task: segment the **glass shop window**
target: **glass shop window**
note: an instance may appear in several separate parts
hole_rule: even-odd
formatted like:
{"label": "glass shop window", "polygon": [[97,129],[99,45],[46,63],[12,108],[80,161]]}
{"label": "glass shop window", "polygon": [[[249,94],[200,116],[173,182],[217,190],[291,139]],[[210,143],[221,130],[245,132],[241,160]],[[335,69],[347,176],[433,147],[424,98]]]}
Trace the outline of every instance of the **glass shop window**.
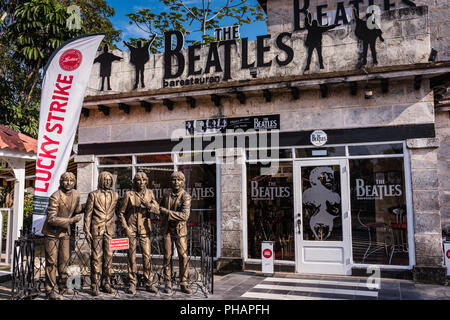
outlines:
{"label": "glass shop window", "polygon": [[305,158],[326,157],[342,157],[346,155],[345,152],[345,147],[341,146],[343,147],[333,147],[311,148],[299,148],[295,150],[296,156],[296,158]]}
{"label": "glass shop window", "polygon": [[151,154],[147,155],[138,155],[136,156],[136,160],[138,164],[154,164],[163,163],[171,163],[173,162],[171,154]]}
{"label": "glass shop window", "polygon": [[295,260],[293,213],[294,204],[293,189],[293,170],[291,162],[272,162],[272,169],[259,163],[255,164],[247,164],[247,203],[248,207],[247,214],[248,236],[248,258],[261,259],[261,245],[262,241],[274,241],[275,260]]}
{"label": "glass shop window", "polygon": [[405,188],[404,163],[403,158],[380,158],[376,159],[350,159],[350,172],[352,227],[353,259],[355,263],[368,264],[403,265],[409,265],[407,219]]}
{"label": "glass shop window", "polygon": [[254,149],[250,150],[247,150],[246,153],[247,160],[268,159],[288,159],[292,158],[292,149]]}
{"label": "glass shop window", "polygon": [[399,154],[403,154],[403,144],[399,143],[395,143],[391,144],[369,145],[348,146],[350,156],[365,155],[376,155]]}
{"label": "glass shop window", "polygon": [[126,192],[131,190],[132,188],[132,171],[131,167],[123,167],[107,168],[103,167],[105,168],[99,168],[99,174],[104,171],[106,171],[110,172],[113,176],[114,184],[113,189],[119,193],[119,197],[122,198],[125,194]]}
{"label": "glass shop window", "polygon": [[312,165],[314,166],[303,166],[301,169],[301,175],[302,179],[301,186],[302,194],[303,220],[302,229],[303,240],[312,241],[343,241],[342,211],[340,171],[341,167],[339,165],[321,166]]}
{"label": "glass shop window", "polygon": [[191,208],[190,223],[193,225],[201,225],[206,224],[215,226],[217,217],[216,214],[216,165],[208,165],[197,164],[193,165],[182,165],[178,166],[178,170],[184,173],[186,180],[185,189],[191,196]]}
{"label": "glass shop window", "polygon": [[188,226],[190,225],[188,237],[191,245],[189,249],[193,255],[199,256],[201,255],[200,244],[200,233],[202,226],[210,226],[211,230],[213,233],[213,252],[216,252],[216,225],[217,221],[216,204],[216,165],[195,164],[193,165],[179,165],[178,170],[184,173],[186,180],[185,189],[191,196],[191,211]]}
{"label": "glass shop window", "polygon": [[110,156],[106,157],[99,157],[98,160],[99,164],[102,165],[109,165],[128,164],[132,164],[132,157],[130,156]]}
{"label": "glass shop window", "polygon": [[210,164],[215,163],[215,151],[212,150],[205,152],[199,152],[201,151],[195,152],[182,152],[178,153],[178,162],[181,163],[197,162],[212,163]]}

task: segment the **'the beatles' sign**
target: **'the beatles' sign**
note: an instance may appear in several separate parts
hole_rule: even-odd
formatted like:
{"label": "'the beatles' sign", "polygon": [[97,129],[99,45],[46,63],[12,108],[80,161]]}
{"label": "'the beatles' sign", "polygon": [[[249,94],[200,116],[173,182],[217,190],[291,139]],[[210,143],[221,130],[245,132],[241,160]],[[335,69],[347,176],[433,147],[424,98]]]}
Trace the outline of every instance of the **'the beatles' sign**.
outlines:
{"label": "'the beatles' sign", "polygon": [[186,130],[189,135],[207,134],[224,133],[228,130],[235,130],[240,129],[245,131],[249,129],[258,130],[280,130],[280,114],[277,115],[254,116],[250,117],[222,118],[218,118],[199,120],[194,120],[186,121]]}

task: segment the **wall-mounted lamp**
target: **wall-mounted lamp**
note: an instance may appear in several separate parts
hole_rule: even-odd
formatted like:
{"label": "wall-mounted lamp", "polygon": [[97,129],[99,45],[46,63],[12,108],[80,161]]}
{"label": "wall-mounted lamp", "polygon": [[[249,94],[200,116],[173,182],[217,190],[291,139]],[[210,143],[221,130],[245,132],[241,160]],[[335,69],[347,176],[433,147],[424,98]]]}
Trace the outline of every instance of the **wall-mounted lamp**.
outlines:
{"label": "wall-mounted lamp", "polygon": [[364,89],[364,93],[365,99],[371,99],[373,96],[373,89],[367,84]]}

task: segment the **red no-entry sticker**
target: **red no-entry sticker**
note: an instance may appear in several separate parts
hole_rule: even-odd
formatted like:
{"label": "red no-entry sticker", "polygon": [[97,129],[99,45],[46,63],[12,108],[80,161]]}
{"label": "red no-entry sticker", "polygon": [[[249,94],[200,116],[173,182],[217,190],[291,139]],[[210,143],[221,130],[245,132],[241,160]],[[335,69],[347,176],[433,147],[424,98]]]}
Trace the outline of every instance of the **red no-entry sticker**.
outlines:
{"label": "red no-entry sticker", "polygon": [[124,250],[129,249],[129,239],[127,238],[123,238],[119,239],[114,239],[110,240],[109,245],[110,243],[110,249],[111,251],[120,250]]}
{"label": "red no-entry sticker", "polygon": [[263,252],[263,256],[266,258],[270,258],[272,255],[272,251],[269,249],[265,249]]}

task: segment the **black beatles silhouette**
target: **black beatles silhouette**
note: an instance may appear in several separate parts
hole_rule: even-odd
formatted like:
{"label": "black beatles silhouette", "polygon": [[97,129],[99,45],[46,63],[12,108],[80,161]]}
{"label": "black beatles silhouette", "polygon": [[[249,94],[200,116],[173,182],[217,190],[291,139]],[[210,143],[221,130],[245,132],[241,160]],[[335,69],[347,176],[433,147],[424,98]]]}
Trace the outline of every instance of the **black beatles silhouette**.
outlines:
{"label": "black beatles silhouette", "polygon": [[154,39],[149,41],[143,46],[140,40],[137,43],[137,48],[128,43],[124,41],[122,42],[130,49],[130,63],[134,65],[135,69],[135,83],[133,89],[137,89],[140,78],[141,86],[143,88],[145,87],[144,80],[144,68],[145,64],[149,61],[149,48],[152,43]]}
{"label": "black beatles silhouette", "polygon": [[105,43],[103,51],[105,51],[97,57],[94,61],[94,63],[100,63],[100,77],[102,78],[102,82],[100,91],[104,91],[104,83],[105,77],[107,80],[107,90],[111,90],[110,81],[112,62],[115,61],[121,60],[122,58],[108,52],[109,49],[107,43],[106,45]]}
{"label": "black beatles silhouette", "polygon": [[314,19],[311,24],[312,16],[308,10],[305,19],[305,26],[308,32],[305,42],[305,45],[308,49],[308,54],[306,66],[305,71],[309,70],[311,60],[314,49],[316,49],[318,56],[320,67],[320,69],[324,69],[322,53],[322,34],[327,31],[334,28],[340,24],[334,24],[330,26],[322,26],[324,27],[318,25],[318,20]]}
{"label": "black beatles silhouette", "polygon": [[377,58],[376,47],[376,41],[379,37],[382,42],[384,42],[382,32],[378,25],[375,22],[375,12],[367,13],[364,19],[360,19],[358,12],[355,7],[353,10],[356,23],[355,34],[358,40],[362,41],[363,49],[360,55],[357,67],[358,69],[367,64],[367,54],[369,45],[371,50],[372,60],[374,65],[378,64]]}

